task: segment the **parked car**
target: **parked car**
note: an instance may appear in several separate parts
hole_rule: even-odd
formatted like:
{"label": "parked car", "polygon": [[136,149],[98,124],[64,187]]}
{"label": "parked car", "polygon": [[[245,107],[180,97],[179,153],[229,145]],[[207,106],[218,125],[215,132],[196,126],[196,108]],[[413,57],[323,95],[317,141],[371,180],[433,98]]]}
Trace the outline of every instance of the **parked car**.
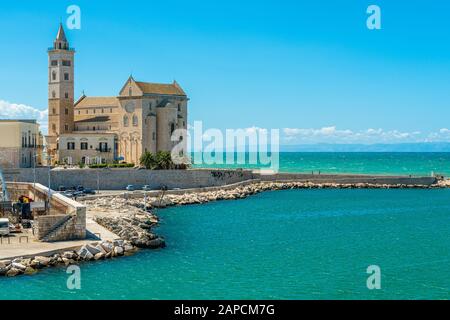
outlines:
{"label": "parked car", "polygon": [[64,186],[59,186],[58,189],[58,191],[62,192],[67,191],[67,188]]}
{"label": "parked car", "polygon": [[88,188],[85,188],[83,191],[83,193],[87,195],[90,194],[96,194],[96,191],[92,189]]}
{"label": "parked car", "polygon": [[9,219],[5,218],[0,218],[0,236],[8,236],[10,233],[10,224]]}
{"label": "parked car", "polygon": [[76,187],[76,191],[78,191],[82,192],[86,189],[82,186],[80,185]]}
{"label": "parked car", "polygon": [[142,189],[144,191],[150,191],[153,189],[148,185],[144,185]]}
{"label": "parked car", "polygon": [[75,195],[72,194],[75,192],[71,191],[64,191],[62,194],[67,197],[71,198]]}
{"label": "parked car", "polygon": [[135,191],[135,186],[133,185],[128,185],[126,188],[127,191]]}

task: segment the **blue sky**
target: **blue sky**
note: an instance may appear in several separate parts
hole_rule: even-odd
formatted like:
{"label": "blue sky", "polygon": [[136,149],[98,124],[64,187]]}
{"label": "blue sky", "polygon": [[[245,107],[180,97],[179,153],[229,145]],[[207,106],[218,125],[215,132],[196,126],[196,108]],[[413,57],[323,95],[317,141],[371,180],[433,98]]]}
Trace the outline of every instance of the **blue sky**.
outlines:
{"label": "blue sky", "polygon": [[[137,81],[170,82],[176,79],[190,96],[189,122],[202,119],[206,128],[281,128],[285,143],[313,143],[317,142],[358,143],[436,141],[450,141],[450,29],[448,25],[450,3],[446,1],[319,0],[315,1],[234,1],[134,1],[127,3],[115,1],[61,1],[1,1],[0,7],[0,117],[23,117],[27,113],[42,119],[45,127],[45,110],[47,106],[47,48],[52,44],[59,22],[67,19],[66,8],[73,3],[81,8],[81,30],[66,30],[71,46],[76,47],[76,97],[85,89],[86,95],[116,95],[131,72]],[[366,26],[366,9],[371,3],[381,7],[382,30],[368,30]]]}

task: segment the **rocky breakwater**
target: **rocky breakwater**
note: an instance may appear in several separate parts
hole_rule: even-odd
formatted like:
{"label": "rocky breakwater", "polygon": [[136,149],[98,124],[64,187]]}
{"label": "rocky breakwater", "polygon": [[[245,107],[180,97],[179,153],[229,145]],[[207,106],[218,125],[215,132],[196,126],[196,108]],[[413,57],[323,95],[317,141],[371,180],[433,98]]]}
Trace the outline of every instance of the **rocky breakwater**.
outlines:
{"label": "rocky breakwater", "polygon": [[70,251],[66,251],[62,253],[58,253],[48,257],[44,256],[36,256],[32,258],[16,258],[12,260],[4,260],[0,261],[0,276],[12,277],[23,274],[28,275],[34,274],[40,270],[48,267],[76,265],[82,262],[107,259],[132,254],[138,249],[128,241],[124,240],[116,240],[114,241],[110,241],[94,242],[83,246],[77,250]]}
{"label": "rocky breakwater", "polygon": [[138,248],[149,248],[153,249],[165,247],[165,240],[152,232],[152,227],[156,225],[158,221],[152,216],[136,216],[138,215],[130,217],[95,217],[96,222],[120,237],[120,238],[125,239]]}
{"label": "rocky breakwater", "polygon": [[[294,182],[260,182],[230,189],[225,189],[210,191],[196,193],[172,194],[165,195],[162,199],[153,197],[147,199],[147,208],[162,208],[170,206],[195,204],[199,204],[213,201],[224,200],[231,200],[242,199],[261,192],[270,191],[294,189],[421,189],[442,188],[449,187],[450,185],[439,184],[428,186],[429,185],[383,184],[359,183],[350,184],[330,183]],[[127,204],[137,207],[143,207],[143,203],[142,199],[129,199]]]}

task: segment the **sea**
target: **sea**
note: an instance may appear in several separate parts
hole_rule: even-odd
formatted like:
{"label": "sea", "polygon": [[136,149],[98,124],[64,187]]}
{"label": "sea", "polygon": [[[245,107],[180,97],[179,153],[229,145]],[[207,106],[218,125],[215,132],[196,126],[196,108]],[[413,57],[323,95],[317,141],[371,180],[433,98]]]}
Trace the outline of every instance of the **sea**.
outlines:
{"label": "sea", "polygon": [[[45,269],[34,276],[21,276],[14,278],[0,278],[0,299],[278,299],[450,299],[450,189],[313,189],[264,192],[241,200],[211,202],[206,204],[160,209],[156,213],[162,220],[156,232],[166,238],[167,248],[157,250],[142,250],[131,256],[80,265],[80,290],[70,288],[70,273],[63,267]],[[290,172],[308,172],[314,170],[333,173],[347,173],[429,175],[433,173],[450,174],[450,154],[439,153],[413,154],[326,154],[293,153],[280,155],[280,170]]]}

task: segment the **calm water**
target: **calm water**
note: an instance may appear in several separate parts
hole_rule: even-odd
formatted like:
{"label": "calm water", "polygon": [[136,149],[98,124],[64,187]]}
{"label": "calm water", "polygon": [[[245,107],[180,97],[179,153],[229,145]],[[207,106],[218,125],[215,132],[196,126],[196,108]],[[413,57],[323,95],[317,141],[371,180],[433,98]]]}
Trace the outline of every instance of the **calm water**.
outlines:
{"label": "calm water", "polygon": [[[349,173],[372,174],[413,175],[429,176],[432,171],[450,176],[450,153],[360,153],[356,152],[344,153],[339,152],[335,153],[322,152],[318,153],[311,152],[299,153],[280,153],[280,172],[303,172],[320,171],[326,173]],[[258,168],[262,165],[250,165],[248,159],[245,164],[236,164],[232,165],[224,164],[197,164],[196,167],[248,168]]]}
{"label": "calm water", "polygon": [[[0,280],[0,298],[41,299],[223,299],[344,299],[355,298],[450,299],[450,190],[289,190],[263,193],[240,201],[225,201],[185,207],[177,207],[159,211],[163,223],[158,231],[167,238],[168,248],[157,251],[143,251],[133,256],[110,261],[82,264],[82,291],[73,292],[66,289],[66,275],[64,269],[48,269],[35,276]],[[382,268],[382,291],[369,291],[366,287],[366,267],[376,264]]]}

